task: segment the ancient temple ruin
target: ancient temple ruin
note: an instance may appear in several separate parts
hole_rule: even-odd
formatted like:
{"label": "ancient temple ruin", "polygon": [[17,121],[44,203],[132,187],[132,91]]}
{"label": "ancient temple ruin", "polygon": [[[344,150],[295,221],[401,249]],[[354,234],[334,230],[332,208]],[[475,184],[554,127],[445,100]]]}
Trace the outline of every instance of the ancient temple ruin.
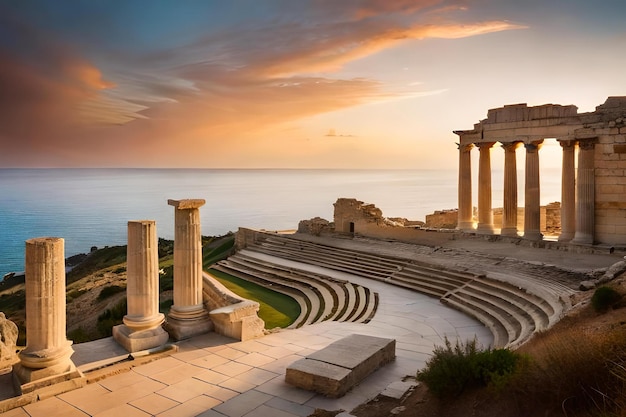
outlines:
{"label": "ancient temple ruin", "polygon": [[[459,230],[492,234],[498,231],[504,236],[517,236],[519,231],[517,224],[517,172],[515,149],[523,145],[525,149],[525,195],[523,237],[530,240],[541,240],[540,223],[540,184],[539,160],[541,145],[547,139],[556,139],[562,147],[562,167],[561,226],[560,241],[586,245],[597,244],[615,245],[626,243],[626,97],[609,97],[604,104],[597,106],[595,112],[579,113],[576,106],[551,104],[529,107],[525,104],[516,104],[488,110],[487,118],[475,124],[473,129],[453,131],[459,136],[458,225]],[[501,224],[494,224],[492,205],[491,150],[498,141],[504,150],[504,204]],[[475,146],[479,151],[478,184],[478,223],[475,228],[472,218],[473,206],[471,152]]]}

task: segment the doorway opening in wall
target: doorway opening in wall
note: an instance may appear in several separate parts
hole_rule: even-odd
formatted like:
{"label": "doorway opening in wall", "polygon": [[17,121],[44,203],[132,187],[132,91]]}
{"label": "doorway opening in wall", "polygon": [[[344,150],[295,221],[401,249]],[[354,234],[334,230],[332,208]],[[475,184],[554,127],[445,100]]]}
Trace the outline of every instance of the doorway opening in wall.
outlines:
{"label": "doorway opening in wall", "polygon": [[349,227],[349,232],[353,234],[355,230],[355,227],[354,222],[350,222]]}

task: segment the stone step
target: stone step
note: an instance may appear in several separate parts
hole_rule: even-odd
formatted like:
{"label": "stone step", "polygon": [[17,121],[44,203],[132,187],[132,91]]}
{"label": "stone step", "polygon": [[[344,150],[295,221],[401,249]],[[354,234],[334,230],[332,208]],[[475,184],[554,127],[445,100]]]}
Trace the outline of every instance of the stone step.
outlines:
{"label": "stone step", "polygon": [[320,319],[331,312],[332,305],[328,306],[326,303],[326,299],[322,292],[327,293],[316,286],[309,283],[300,281],[292,277],[287,278],[278,274],[273,274],[269,272],[260,270],[240,260],[234,255],[226,260],[229,268],[236,270],[272,283],[297,288],[303,292],[310,301],[310,314],[303,324],[311,324],[322,320]]}
{"label": "stone step", "polygon": [[311,302],[301,290],[291,287],[286,287],[280,284],[274,285],[271,282],[269,286],[265,281],[229,268],[220,261],[219,263],[213,265],[212,268],[230,275],[268,287],[275,291],[293,298],[300,305],[300,314],[288,328],[297,328],[302,326],[306,321],[311,313]]}
{"label": "stone step", "polygon": [[[279,249],[281,250],[270,249],[268,252],[269,247],[262,247],[261,251],[276,256],[284,257],[284,258],[302,262],[303,260],[307,263],[324,267],[328,267],[332,266],[333,269],[340,270],[362,276],[374,276],[385,277],[394,271],[388,268],[380,268],[375,265],[373,266],[369,264],[356,262],[355,260],[350,260],[328,253],[320,253],[312,251],[299,251]],[[255,250],[260,249],[255,247]]]}
{"label": "stone step", "polygon": [[[351,321],[361,321],[369,318],[369,314],[363,319],[364,313],[368,310],[375,313],[376,305],[373,301],[370,304],[370,290],[361,286],[352,284],[344,280],[338,280],[310,272],[283,266],[254,258],[253,253],[244,258],[254,261],[258,260],[261,265],[266,266],[265,271],[272,271],[267,268],[274,268],[278,271],[287,271],[294,276],[290,277],[312,285],[323,285],[331,291],[334,305],[332,314],[324,316],[324,320]],[[238,254],[228,259],[238,259],[242,256],[239,252]],[[366,295],[364,301],[357,306],[357,302],[363,298],[362,293]],[[353,301],[349,306],[347,300]],[[310,282],[309,278],[316,278]],[[349,311],[347,307],[352,307]],[[347,288],[350,287],[352,291]]]}
{"label": "stone step", "polygon": [[[532,268],[526,268],[523,273],[486,271],[483,275],[475,273],[487,259],[477,259],[455,253],[459,260],[457,270],[426,262],[422,259],[417,260],[384,255],[372,255],[353,250],[341,248],[280,236],[272,235],[261,244],[250,248],[292,260],[348,273],[397,285],[439,298],[445,303],[477,318],[492,330],[496,346],[516,346],[529,338],[535,330],[550,328],[571,305],[569,298],[574,291],[557,282],[551,282],[544,277],[532,276]],[[360,300],[368,296],[363,292],[356,291],[357,302],[351,309],[347,307],[345,317],[354,318],[359,308]],[[493,260],[488,260],[488,268],[494,267]],[[504,257],[500,262],[508,263]]]}
{"label": "stone step", "polygon": [[252,271],[256,271],[253,275],[260,273],[265,274],[283,279],[287,282],[293,282],[297,285],[301,284],[310,288],[319,296],[321,309],[315,322],[320,321],[320,317],[327,317],[332,315],[337,310],[339,297],[330,284],[322,279],[314,276],[303,275],[291,269],[276,265],[271,265],[266,262],[257,261],[255,258],[242,256],[237,254],[228,258],[228,261],[243,265]]}
{"label": "stone step", "polygon": [[344,321],[369,321],[377,309],[377,298],[370,295],[370,290],[343,280],[339,280],[299,269],[273,263],[267,260],[257,258],[253,252],[242,251],[219,263],[220,265],[256,278],[263,285],[275,285],[292,286],[300,289],[309,299],[309,304],[313,309],[317,306],[319,310],[313,310],[301,324],[312,324],[319,321],[329,320]]}
{"label": "stone step", "polygon": [[464,303],[451,298],[441,298],[440,301],[444,304],[448,305],[453,308],[465,313],[470,316],[473,317],[490,329],[494,337],[493,348],[502,348],[509,344],[510,334],[507,328],[498,318],[491,315],[486,311],[476,308],[475,306]]}

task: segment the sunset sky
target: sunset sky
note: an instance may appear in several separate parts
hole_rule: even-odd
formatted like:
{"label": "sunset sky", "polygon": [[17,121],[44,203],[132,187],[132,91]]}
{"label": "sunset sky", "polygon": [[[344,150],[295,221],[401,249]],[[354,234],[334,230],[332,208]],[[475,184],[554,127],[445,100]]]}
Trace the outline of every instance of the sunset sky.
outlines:
{"label": "sunset sky", "polygon": [[182,167],[215,168],[456,168],[458,157],[453,130],[468,129],[486,116],[488,109],[512,103],[577,105],[580,111],[592,111],[609,96],[626,95],[626,4],[625,0],[304,0],[160,1],[154,0],[0,1],[0,167]]}

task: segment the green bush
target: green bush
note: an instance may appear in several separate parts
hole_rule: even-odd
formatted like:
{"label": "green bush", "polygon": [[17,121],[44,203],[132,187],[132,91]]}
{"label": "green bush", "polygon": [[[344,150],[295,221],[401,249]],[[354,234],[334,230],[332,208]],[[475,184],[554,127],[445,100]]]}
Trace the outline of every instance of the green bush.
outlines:
{"label": "green bush", "polygon": [[457,341],[454,347],[446,337],[444,346],[435,347],[432,358],[428,360],[425,369],[417,373],[418,380],[424,382],[433,394],[440,397],[450,396],[455,397],[461,394],[465,389],[491,385],[501,389],[505,385],[509,376],[513,374],[521,356],[507,349],[494,349],[480,350],[476,340],[463,343]]}
{"label": "green bush", "polygon": [[101,290],[97,298],[97,301],[101,301],[118,293],[122,292],[126,290],[126,288],[121,286],[116,285],[112,285],[104,288]]}
{"label": "green bush", "polygon": [[102,337],[108,337],[112,335],[112,329],[114,325],[122,324],[122,320],[127,311],[127,299],[125,298],[110,309],[106,309],[103,313],[99,315],[97,322],[97,328],[99,332]]}
{"label": "green bush", "polygon": [[82,327],[78,327],[78,328],[69,332],[68,332],[67,336],[68,340],[71,340],[75,344],[91,341],[91,339],[87,333]]}
{"label": "green bush", "polygon": [[622,298],[621,294],[614,289],[610,287],[606,286],[602,286],[596,289],[591,299],[592,306],[596,312],[605,312],[615,304]]}
{"label": "green bush", "polygon": [[165,315],[169,314],[169,311],[171,307],[173,304],[173,299],[163,300],[159,305],[159,312],[165,314]]}

